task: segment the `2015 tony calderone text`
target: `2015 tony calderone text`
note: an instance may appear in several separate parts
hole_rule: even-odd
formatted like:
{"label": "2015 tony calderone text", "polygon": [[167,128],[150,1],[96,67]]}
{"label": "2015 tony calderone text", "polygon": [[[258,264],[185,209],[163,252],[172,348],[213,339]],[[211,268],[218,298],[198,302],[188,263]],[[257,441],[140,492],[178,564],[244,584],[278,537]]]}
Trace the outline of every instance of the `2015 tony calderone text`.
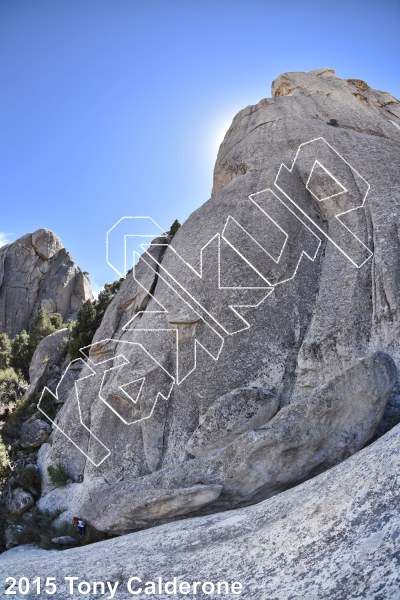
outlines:
{"label": "2015 tony calderone text", "polygon": [[131,577],[127,582],[120,585],[120,581],[100,581],[90,582],[81,580],[77,577],[64,577],[62,581],[57,581],[55,577],[37,577],[31,581],[25,577],[16,578],[8,577],[5,581],[5,595],[23,594],[52,595],[58,591],[71,595],[99,594],[102,598],[108,592],[107,600],[113,600],[118,588],[126,588],[127,592],[133,595],[144,594],[157,596],[161,594],[172,595],[204,594],[209,595],[240,595],[243,590],[242,584],[236,581],[231,583],[224,581],[215,582],[207,581],[194,581],[190,582],[178,580],[177,576],[168,581],[159,576],[156,581],[144,581],[138,576]]}

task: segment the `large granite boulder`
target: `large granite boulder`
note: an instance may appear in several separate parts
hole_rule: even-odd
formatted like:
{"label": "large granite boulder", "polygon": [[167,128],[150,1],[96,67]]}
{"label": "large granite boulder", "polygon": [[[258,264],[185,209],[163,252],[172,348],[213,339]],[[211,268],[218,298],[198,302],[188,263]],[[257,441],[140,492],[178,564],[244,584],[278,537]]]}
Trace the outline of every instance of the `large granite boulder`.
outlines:
{"label": "large granite boulder", "polygon": [[37,347],[33,355],[29,369],[29,378],[30,384],[27,393],[28,395],[41,390],[52,375],[57,376],[60,370],[61,365],[66,356],[70,339],[69,328],[63,328],[44,338]]}
{"label": "large granite boulder", "polygon": [[[198,586],[197,595],[193,595],[193,582],[225,582],[242,584],[242,594],[237,597],[261,600],[298,598],[318,600],[369,599],[396,599],[399,595],[398,570],[398,548],[400,524],[400,497],[398,491],[400,484],[400,425],[377,441],[335,467],[296,487],[255,505],[228,512],[187,519],[86,546],[58,552],[41,550],[30,545],[14,548],[0,555],[0,576],[19,579],[23,564],[23,575],[33,581],[39,574],[50,575],[56,578],[57,590],[53,596],[54,600],[63,600],[69,596],[69,583],[64,578],[72,575],[77,578],[74,590],[81,581],[102,581],[118,584],[114,598],[118,600],[134,597],[143,600],[152,596],[145,592],[145,583],[162,581],[161,599],[170,597],[165,592],[165,583],[176,577],[178,584],[189,581],[191,594],[186,597],[203,598],[225,597],[223,586],[221,595],[205,595]],[[132,590],[143,590],[133,596],[128,590],[128,580],[133,577],[141,579],[132,581]],[[98,597],[92,587],[86,598],[93,600]],[[17,590],[15,599],[27,598]]]}
{"label": "large granite boulder", "polygon": [[44,308],[48,314],[58,312],[65,320],[76,315],[77,311],[87,299],[93,299],[89,275],[77,266],[57,235],[48,229],[41,228],[33,233],[27,234],[15,241],[0,248],[0,333],[6,333],[11,338],[23,330],[28,330],[31,321],[39,309]]}
{"label": "large granite boulder", "polygon": [[[222,485],[197,485],[179,489],[157,488],[150,485],[141,489],[140,483],[136,490],[125,495],[125,501],[122,501],[122,495],[118,494],[116,500],[118,508],[118,514],[113,513],[109,510],[110,504],[110,496],[108,492],[99,505],[99,500],[103,495],[104,489],[100,488],[99,493],[95,495],[91,492],[91,498],[92,509],[89,517],[90,523],[101,523],[101,529],[110,533],[124,534],[136,529],[141,529],[150,525],[155,522],[163,522],[167,519],[196,512],[202,508],[211,504],[218,498],[222,489]],[[87,520],[89,514],[86,503],[80,503],[79,508],[80,513]],[[106,509],[103,516],[99,521],[98,517],[102,509]]]}
{"label": "large granite boulder", "polygon": [[[121,286],[96,333],[90,355],[58,416],[44,460],[62,464],[71,477],[83,477],[82,500],[89,516],[95,505],[104,508],[104,521],[111,530],[112,509],[119,528],[118,506],[137,489],[180,490],[199,485],[223,485],[220,496],[202,511],[219,510],[258,500],[295,484],[359,450],[369,440],[385,406],[394,378],[390,360],[374,353],[384,351],[400,366],[399,268],[400,243],[396,225],[400,217],[398,195],[400,173],[398,101],[388,94],[372,89],[359,80],[343,81],[329,68],[306,73],[288,73],[273,82],[273,96],[241,111],[234,119],[218,152],[212,197],[186,220],[166,249],[165,238],[156,239]],[[275,394],[281,409],[264,428],[242,432],[226,446],[194,459],[189,450],[211,407],[231,390],[256,386]],[[312,394],[337,376],[334,409]],[[346,371],[366,356],[371,362],[371,382],[362,366],[355,367],[357,395]],[[390,410],[399,405],[398,386],[389,398]],[[304,463],[296,462],[293,447],[299,441]],[[284,461],[285,442],[293,464]],[[93,514],[93,521],[100,524],[103,515]],[[324,388],[325,399],[331,398],[329,388]],[[374,377],[382,377],[382,390]],[[273,461],[283,468],[281,477]],[[313,427],[307,425],[308,409]]]}
{"label": "large granite boulder", "polygon": [[207,411],[201,419],[199,424],[186,445],[186,450],[194,456],[201,456],[226,446],[242,433],[265,425],[276,413],[279,407],[279,402],[275,395],[264,388],[254,386],[235,390],[218,399]]}
{"label": "large granite boulder", "polygon": [[45,261],[47,261],[53,257],[59,250],[63,249],[63,245],[61,239],[55,234],[51,231],[44,228],[42,228],[32,233],[32,244],[37,254]]}
{"label": "large granite boulder", "polygon": [[49,435],[51,431],[51,427],[48,423],[41,419],[34,419],[26,422],[21,426],[20,435],[20,443],[22,447],[27,449],[39,447],[47,440]]}
{"label": "large granite boulder", "polygon": [[16,488],[12,491],[11,496],[6,504],[7,507],[10,512],[17,515],[21,515],[25,512],[35,504],[34,500],[31,494],[21,488]]}

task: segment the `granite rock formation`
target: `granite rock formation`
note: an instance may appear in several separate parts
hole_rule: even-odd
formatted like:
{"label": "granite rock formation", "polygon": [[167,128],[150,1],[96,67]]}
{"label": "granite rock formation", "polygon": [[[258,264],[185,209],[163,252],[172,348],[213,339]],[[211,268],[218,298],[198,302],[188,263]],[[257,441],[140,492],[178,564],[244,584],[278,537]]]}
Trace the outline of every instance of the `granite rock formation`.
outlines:
{"label": "granite rock formation", "polygon": [[[382,418],[390,394],[397,379],[397,369],[391,358],[383,352],[379,352],[362,360],[318,388],[307,398],[285,407],[273,418],[256,429],[243,433],[219,450],[140,478],[125,478],[119,482],[97,481],[95,486],[72,484],[75,488],[75,510],[98,529],[112,533],[124,533],[159,522],[167,518],[203,509],[203,513],[224,510],[253,503],[279,493],[331,467],[359,450],[370,440]],[[64,498],[61,504],[54,503],[58,509],[71,509]],[[224,423],[221,419],[221,438],[225,436]],[[52,496],[51,492],[44,499],[47,507]],[[186,495],[197,499],[189,505]],[[205,490],[209,501],[203,501]],[[168,509],[172,502],[174,513]],[[211,490],[214,498],[208,498]]]}
{"label": "granite rock formation", "polygon": [[[400,173],[400,135],[399,102],[389,94],[372,89],[360,80],[340,80],[330,68],[304,73],[286,73],[273,81],[271,97],[241,111],[234,119],[218,152],[212,197],[187,219],[167,247],[165,236],[156,239],[121,286],[93,340],[89,360],[78,366],[82,373],[57,416],[57,427],[39,453],[42,474],[48,465],[60,462],[72,478],[83,479],[66,490],[61,508],[67,512],[80,505],[84,517],[108,531],[124,532],[133,527],[124,505],[136,491],[146,503],[146,490],[162,495],[167,490],[191,490],[196,486],[222,485],[222,491],[201,511],[219,510],[258,501],[297,483],[359,450],[373,435],[388,401],[391,408],[399,405],[397,386],[388,398],[397,378],[391,358],[400,367],[400,282],[399,278],[400,242],[398,233]],[[190,452],[191,440],[219,398],[245,387],[265,388],[279,400],[280,410],[267,424],[259,424],[194,459]],[[286,419],[293,424],[292,450],[300,444],[307,461],[284,471],[283,480],[268,467],[286,433]],[[60,494],[45,481],[42,504],[57,504]],[[307,426],[308,410],[314,430]],[[105,510],[96,517],[95,506]],[[331,381],[336,389],[333,403]],[[335,440],[329,444],[330,429]]]}
{"label": "granite rock formation", "polygon": [[11,338],[23,330],[28,330],[31,321],[39,309],[44,308],[48,314],[59,312],[65,321],[75,316],[77,311],[87,299],[93,299],[89,275],[77,266],[57,235],[50,230],[42,228],[0,248],[0,333],[6,333]]}
{"label": "granite rock formation", "polygon": [[[183,520],[87,546],[66,550],[62,552],[41,550],[31,546],[16,547],[0,556],[0,575],[4,578],[21,576],[21,572],[32,581],[39,576],[56,578],[57,589],[53,600],[63,600],[70,595],[66,576],[78,577],[75,588],[80,581],[98,581],[118,583],[114,599],[119,600],[134,597],[143,600],[150,597],[144,590],[146,581],[172,581],[176,576],[178,585],[184,581],[190,582],[193,593],[193,582],[241,582],[243,587],[240,597],[261,600],[296,598],[319,600],[372,599],[396,600],[399,595],[398,572],[398,547],[400,524],[400,452],[400,425],[374,443],[328,471],[294,488],[255,505],[228,512]],[[143,590],[134,596],[128,593],[127,584],[131,577],[138,577],[142,582],[134,580],[132,590]],[[204,599],[214,597],[203,593],[200,585],[195,595],[186,596]],[[93,594],[93,584],[86,598],[93,600],[100,594]],[[13,598],[20,600],[27,597],[17,591]],[[162,592],[159,597],[170,597]]]}
{"label": "granite rock formation", "polygon": [[23,424],[21,428],[20,439],[20,443],[23,448],[29,449],[39,447],[48,440],[48,437],[51,431],[50,425],[43,420],[33,418]]}
{"label": "granite rock formation", "polygon": [[24,513],[34,505],[34,500],[31,494],[21,488],[15,488],[11,493],[11,495],[6,504],[7,507],[10,512],[19,515]]}
{"label": "granite rock formation", "polygon": [[66,358],[68,347],[70,340],[70,333],[68,328],[62,328],[47,336],[39,343],[33,355],[29,369],[29,378],[30,384],[26,394],[31,394],[35,392],[41,392],[44,386],[52,379],[55,384],[59,378],[62,365]]}
{"label": "granite rock formation", "polygon": [[264,388],[254,387],[242,388],[232,391],[218,399],[207,411],[200,421],[199,425],[186,445],[186,450],[194,456],[198,457],[226,446],[240,435],[246,431],[255,429],[264,425],[275,415],[279,407],[279,402],[275,395]]}

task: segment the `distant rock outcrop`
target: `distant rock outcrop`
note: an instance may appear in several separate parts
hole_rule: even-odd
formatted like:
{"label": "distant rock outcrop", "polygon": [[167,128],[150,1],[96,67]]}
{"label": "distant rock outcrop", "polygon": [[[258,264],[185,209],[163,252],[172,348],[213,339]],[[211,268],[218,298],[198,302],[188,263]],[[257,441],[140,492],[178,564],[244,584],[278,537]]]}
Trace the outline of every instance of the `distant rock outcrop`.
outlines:
{"label": "distant rock outcrop", "polygon": [[[186,515],[185,496],[195,515],[245,505],[282,492],[359,451],[373,436],[389,399],[391,410],[400,404],[396,369],[400,364],[400,241],[397,227],[400,220],[400,119],[396,116],[400,103],[389,94],[371,89],[361,80],[340,80],[331,69],[318,69],[309,73],[286,73],[273,81],[273,96],[241,111],[234,119],[219,150],[214,175],[213,196],[187,219],[168,245],[159,237],[123,282],[94,337],[89,360],[79,366],[78,378],[67,370],[74,384],[59,413],[49,442],[39,450],[39,465],[45,481],[42,505],[58,507],[69,515],[75,508],[90,523],[105,531],[122,533],[158,520]],[[46,466],[61,463],[73,482],[61,494],[46,481]],[[239,396],[234,407],[235,392],[247,388],[265,389],[256,400]],[[273,397],[281,408],[275,415],[267,409]]]}
{"label": "distant rock outcrop", "polygon": [[6,333],[11,338],[23,330],[28,330],[31,321],[39,309],[44,308],[49,315],[57,311],[65,320],[75,316],[77,311],[87,299],[93,299],[89,275],[77,266],[57,235],[50,230],[42,228],[0,248],[0,333]]}

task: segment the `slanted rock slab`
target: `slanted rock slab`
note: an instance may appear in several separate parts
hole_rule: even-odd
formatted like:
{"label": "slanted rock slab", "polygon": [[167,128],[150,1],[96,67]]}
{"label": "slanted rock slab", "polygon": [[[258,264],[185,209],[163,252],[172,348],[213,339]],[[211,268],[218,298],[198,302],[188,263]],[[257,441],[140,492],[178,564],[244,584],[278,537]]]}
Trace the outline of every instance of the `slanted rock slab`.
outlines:
{"label": "slanted rock slab", "polygon": [[221,397],[211,406],[200,420],[199,425],[186,445],[186,450],[194,456],[198,457],[226,446],[242,433],[260,427],[268,422],[276,413],[279,407],[279,402],[275,394],[262,387],[245,387],[236,389]]}
{"label": "slanted rock slab", "polygon": [[[143,489],[137,488],[134,493],[126,497],[123,504],[118,497],[118,511],[113,508],[117,505],[111,501],[107,509],[108,524],[101,523],[109,532],[118,533],[123,533],[137,529],[142,528],[152,521],[188,514],[199,510],[215,501],[222,491],[222,485],[198,485],[184,489]],[[104,507],[95,501],[92,505],[92,513],[100,519],[99,508],[102,513]],[[91,504],[90,500],[86,505]],[[81,507],[81,511],[86,510]]]}
{"label": "slanted rock slab", "polygon": [[[72,575],[86,581],[120,581],[114,599],[125,600],[134,596],[127,594],[127,582],[134,575],[146,581],[170,581],[175,577],[180,581],[242,582],[243,590],[238,598],[261,600],[297,598],[303,600],[341,600],[353,598],[396,600],[399,596],[398,535],[400,528],[400,452],[400,425],[377,441],[332,469],[292,489],[258,504],[229,512],[187,519],[89,545],[58,551],[45,551],[32,546],[19,546],[0,555],[0,573],[1,577],[20,577],[23,564],[23,575],[31,581],[39,575],[48,576],[50,569],[58,584],[53,600],[64,600],[69,597],[69,588],[64,576]],[[134,597],[143,600],[150,597],[143,591]],[[99,597],[91,592],[84,597],[93,600]],[[207,596],[190,594],[188,598],[202,598]],[[27,598],[17,592],[17,600]]]}

